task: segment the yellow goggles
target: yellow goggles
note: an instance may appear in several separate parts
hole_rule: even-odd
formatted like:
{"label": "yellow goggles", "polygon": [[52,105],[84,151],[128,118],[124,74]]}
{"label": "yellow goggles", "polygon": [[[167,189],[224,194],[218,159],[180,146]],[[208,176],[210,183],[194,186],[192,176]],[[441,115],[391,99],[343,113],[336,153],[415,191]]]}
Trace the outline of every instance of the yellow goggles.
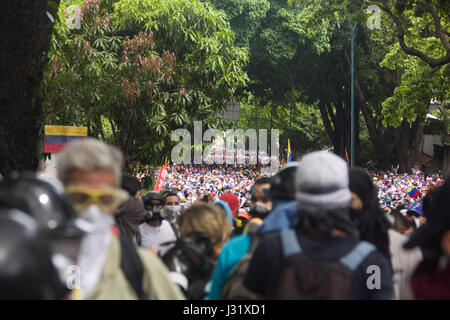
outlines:
{"label": "yellow goggles", "polygon": [[84,211],[88,206],[92,204],[96,204],[102,212],[107,213],[112,213],[124,202],[129,198],[129,194],[123,190],[113,188],[99,189],[94,189],[83,186],[72,185],[67,187],[66,191],[72,203],[74,209],[79,212]]}

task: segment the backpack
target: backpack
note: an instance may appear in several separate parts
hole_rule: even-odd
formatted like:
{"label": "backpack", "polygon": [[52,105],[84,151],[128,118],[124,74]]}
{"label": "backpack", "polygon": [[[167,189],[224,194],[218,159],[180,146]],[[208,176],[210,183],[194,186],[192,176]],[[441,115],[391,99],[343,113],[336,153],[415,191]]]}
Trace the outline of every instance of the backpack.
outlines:
{"label": "backpack", "polygon": [[348,253],[336,261],[315,261],[311,259],[302,251],[295,232],[293,229],[285,229],[280,234],[284,260],[284,268],[280,275],[279,285],[276,294],[276,298],[285,300],[294,299],[303,299],[307,300],[314,299],[348,300],[353,299],[353,293],[351,285],[351,277],[353,273],[366,257],[376,249],[375,246],[365,241],[361,241]]}
{"label": "backpack", "polygon": [[143,285],[142,287],[144,269],[143,264],[139,255],[136,247],[132,240],[130,240],[127,236],[123,234],[119,234],[119,238],[121,249],[121,268],[126,278],[132,287],[140,301],[144,299]]}
{"label": "backpack", "polygon": [[256,295],[247,289],[243,284],[244,278],[245,276],[254,252],[260,240],[259,236],[255,233],[249,233],[251,236],[251,245],[249,250],[245,256],[235,265],[230,274],[222,289],[221,294],[221,300],[252,300],[256,299]]}

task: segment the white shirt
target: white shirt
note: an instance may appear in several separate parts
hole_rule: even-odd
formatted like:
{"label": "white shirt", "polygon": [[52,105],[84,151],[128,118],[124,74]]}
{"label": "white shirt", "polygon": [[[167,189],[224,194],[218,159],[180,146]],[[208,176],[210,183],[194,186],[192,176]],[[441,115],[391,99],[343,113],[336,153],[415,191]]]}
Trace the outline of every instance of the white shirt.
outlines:
{"label": "white shirt", "polygon": [[409,250],[403,249],[403,244],[408,241],[409,237],[398,232],[392,229],[391,228],[388,232],[390,244],[390,252],[392,257],[391,261],[394,269],[393,276],[395,299],[398,300],[410,300],[414,298],[410,284],[411,278],[417,266],[421,261],[423,257],[420,249],[416,248]]}
{"label": "white shirt", "polygon": [[176,241],[176,236],[170,224],[166,220],[162,220],[162,224],[158,227],[151,227],[148,223],[144,223],[139,226],[139,230],[141,235],[141,246],[148,249],[155,248],[163,255],[171,246],[161,246],[162,243],[173,241]]}

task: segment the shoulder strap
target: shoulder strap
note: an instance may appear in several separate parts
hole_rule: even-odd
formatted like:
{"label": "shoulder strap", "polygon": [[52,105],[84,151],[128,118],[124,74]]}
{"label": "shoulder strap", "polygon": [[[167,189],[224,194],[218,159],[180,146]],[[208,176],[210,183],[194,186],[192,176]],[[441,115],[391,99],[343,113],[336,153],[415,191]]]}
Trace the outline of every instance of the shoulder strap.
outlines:
{"label": "shoulder strap", "polygon": [[248,253],[253,254],[259,242],[260,238],[258,234],[254,233],[249,233],[251,238],[250,237],[251,244],[250,242],[250,247]]}
{"label": "shoulder strap", "polygon": [[340,262],[346,266],[351,270],[354,271],[362,262],[368,255],[374,251],[375,251],[376,247],[372,244],[366,241],[361,241],[347,254],[340,259]]}
{"label": "shoulder strap", "polygon": [[299,253],[302,251],[295,232],[293,229],[283,229],[280,235],[282,247],[284,256],[285,257]]}
{"label": "shoulder strap", "polygon": [[179,237],[178,229],[177,228],[173,223],[168,221],[176,237],[177,240]]}
{"label": "shoulder strap", "polygon": [[142,245],[142,237],[139,229],[137,229],[135,236],[136,242],[139,247]]}
{"label": "shoulder strap", "polygon": [[137,295],[139,300],[142,300],[144,296],[142,284],[143,280],[144,267],[140,257],[134,244],[130,239],[125,236],[121,234],[119,237],[120,241],[121,249],[121,267],[123,271],[125,276]]}

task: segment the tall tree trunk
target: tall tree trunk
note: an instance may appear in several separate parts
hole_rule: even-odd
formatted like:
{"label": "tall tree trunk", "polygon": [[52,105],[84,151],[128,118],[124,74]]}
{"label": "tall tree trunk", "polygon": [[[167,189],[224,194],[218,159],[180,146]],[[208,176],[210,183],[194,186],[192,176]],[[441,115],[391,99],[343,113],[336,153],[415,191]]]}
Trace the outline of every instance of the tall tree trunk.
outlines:
{"label": "tall tree trunk", "polygon": [[415,164],[422,145],[423,133],[423,124],[424,120],[418,117],[413,123],[409,123],[404,120],[400,126],[395,129],[395,140],[397,148],[397,158],[399,162],[401,172],[405,172],[409,170]]}
{"label": "tall tree trunk", "polygon": [[319,101],[319,109],[321,113],[321,117],[323,121],[326,131],[329,137],[333,144],[334,149],[334,153],[335,153],[341,156],[345,155],[345,151],[349,144],[350,139],[349,134],[349,116],[347,110],[338,102],[332,103],[335,105],[336,113],[333,112],[332,104],[330,103],[326,105]]}
{"label": "tall tree trunk", "polygon": [[[36,170],[42,150],[38,150],[42,142],[42,113],[41,100],[37,94],[43,75],[52,27],[51,21],[46,13],[48,0],[16,0],[3,2],[0,17],[1,40],[0,45],[0,162],[0,170],[3,174],[18,170]],[[53,1],[59,4],[59,0]]]}

